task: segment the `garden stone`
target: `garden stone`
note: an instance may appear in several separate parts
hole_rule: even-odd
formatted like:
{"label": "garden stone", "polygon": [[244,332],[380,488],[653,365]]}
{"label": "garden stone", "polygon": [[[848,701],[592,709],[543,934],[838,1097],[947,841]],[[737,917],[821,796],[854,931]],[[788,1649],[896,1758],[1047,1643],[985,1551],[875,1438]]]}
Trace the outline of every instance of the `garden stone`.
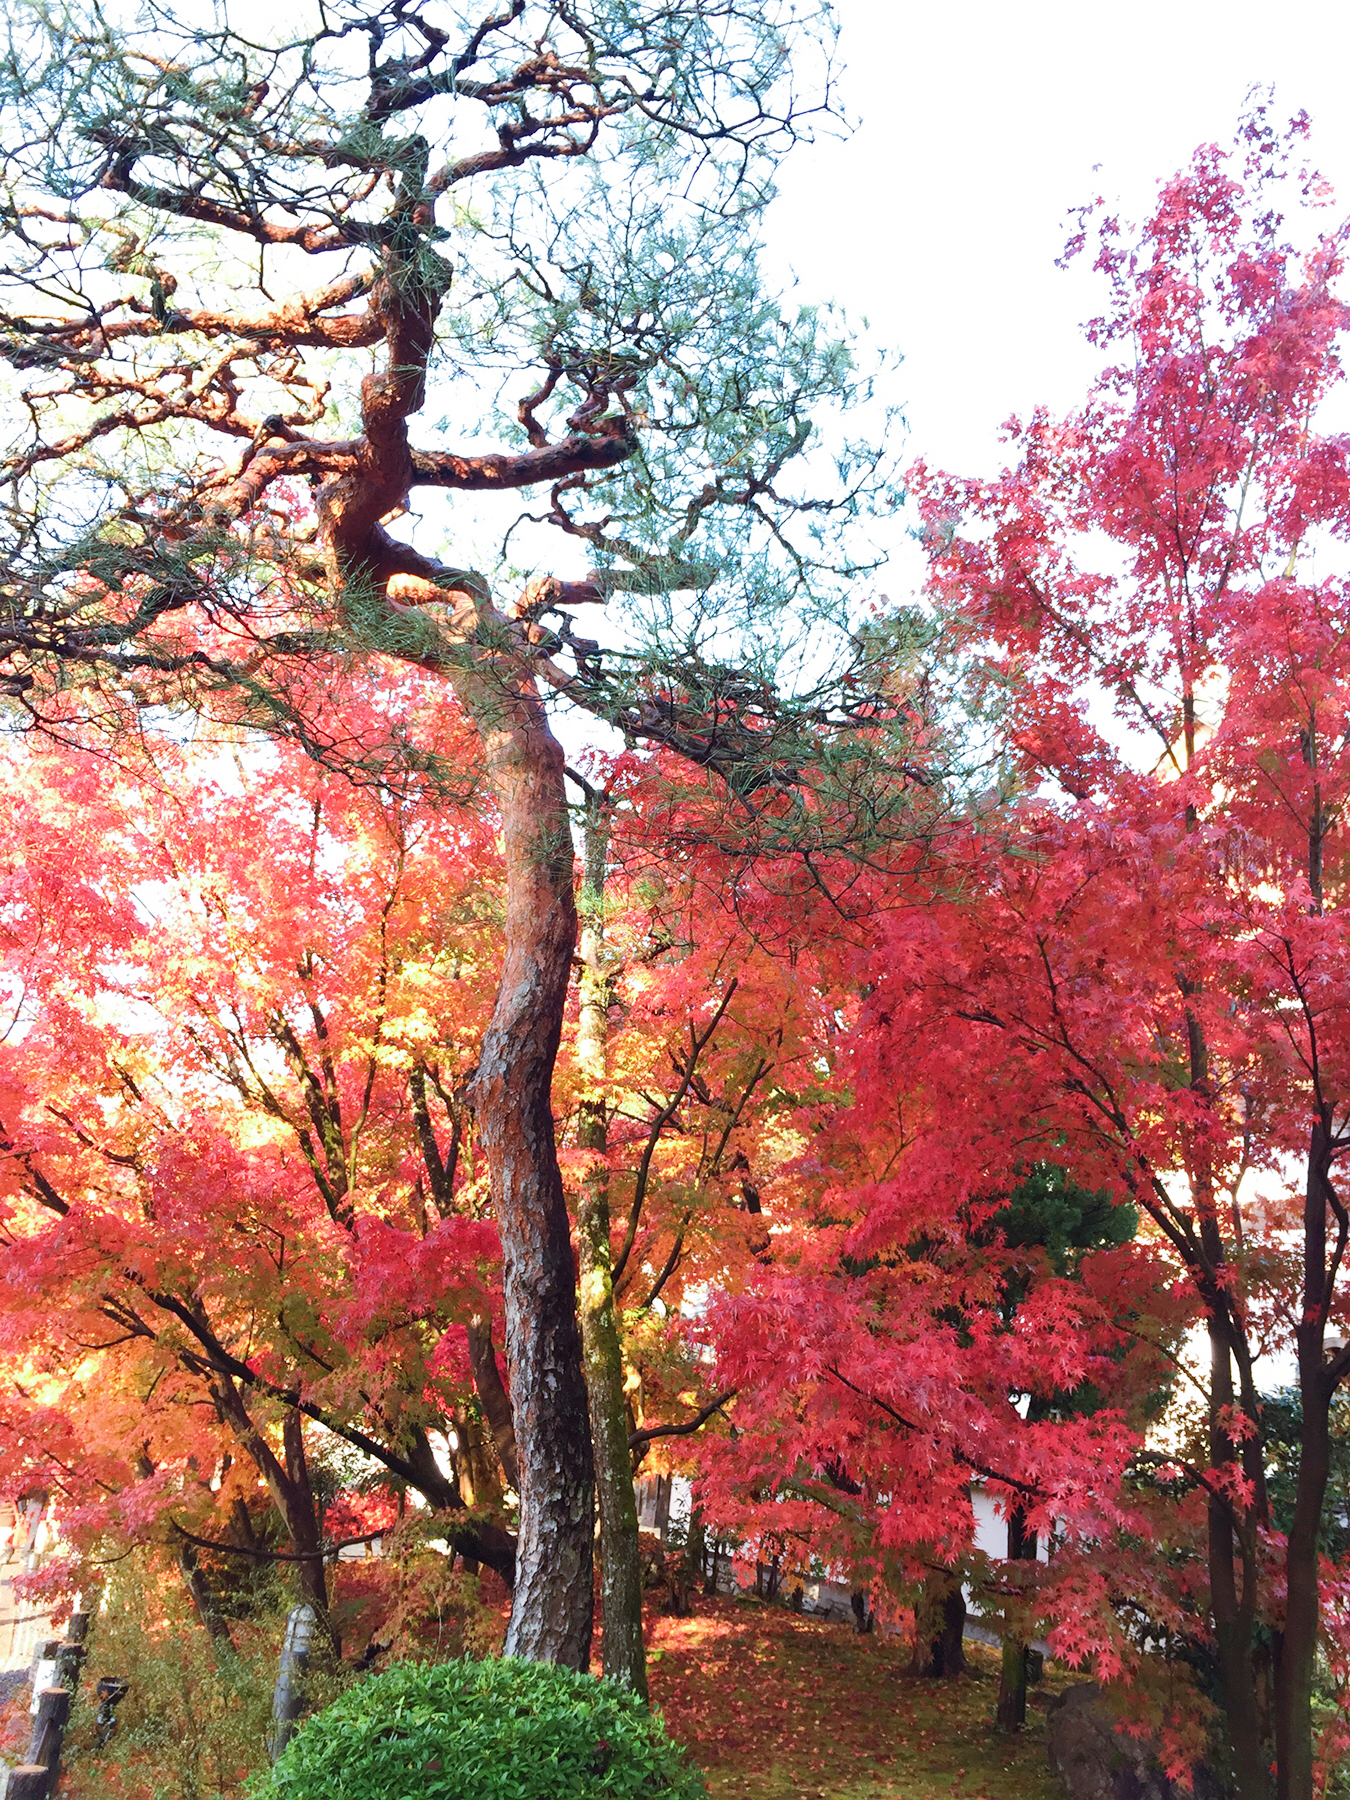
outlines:
{"label": "garden stone", "polygon": [[[1129,1736],[1117,1730],[1115,1716],[1103,1701],[1096,1682],[1072,1686],[1052,1701],[1047,1711],[1047,1748],[1050,1764],[1062,1781],[1069,1800],[1184,1800],[1183,1790],[1166,1776],[1158,1760],[1156,1740]],[[1202,1765],[1195,1770],[1194,1800],[1222,1800],[1222,1790],[1209,1769]]]}

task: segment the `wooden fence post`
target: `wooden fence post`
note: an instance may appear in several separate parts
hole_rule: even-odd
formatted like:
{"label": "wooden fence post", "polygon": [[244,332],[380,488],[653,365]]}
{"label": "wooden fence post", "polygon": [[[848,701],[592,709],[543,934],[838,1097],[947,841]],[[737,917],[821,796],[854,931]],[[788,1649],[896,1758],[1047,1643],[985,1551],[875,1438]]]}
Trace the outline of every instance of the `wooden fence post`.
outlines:
{"label": "wooden fence post", "polygon": [[49,1800],[56,1790],[62,1741],[69,1714],[72,1695],[68,1688],[46,1686],[38,1696],[38,1707],[30,1742],[26,1763],[10,1771],[5,1791],[6,1800]]}
{"label": "wooden fence post", "polygon": [[43,1689],[39,1697],[39,1706],[31,1737],[27,1761],[29,1766],[46,1766],[52,1773],[53,1789],[65,1729],[69,1716],[72,1694],[67,1687],[50,1686]]}
{"label": "wooden fence post", "polygon": [[303,1688],[304,1675],[309,1663],[312,1643],[317,1624],[317,1614],[312,1604],[302,1603],[293,1608],[287,1620],[273,1702],[273,1721],[267,1745],[273,1763],[279,1757],[295,1731],[305,1703]]}
{"label": "wooden fence post", "polygon": [[10,1770],[5,1791],[5,1800],[48,1800],[50,1771],[44,1766],[21,1765]]}
{"label": "wooden fence post", "polygon": [[42,1690],[53,1683],[56,1672],[57,1659],[61,1644],[60,1640],[46,1640],[41,1645],[33,1671],[30,1712],[35,1715],[38,1709],[38,1697]]}
{"label": "wooden fence post", "polygon": [[34,1676],[32,1711],[35,1715],[26,1763],[10,1770],[4,1789],[5,1800],[52,1800],[59,1780],[61,1752],[73,1696],[87,1652],[85,1641],[90,1627],[90,1614],[76,1611],[71,1617],[66,1641],[50,1640],[43,1643]]}
{"label": "wooden fence post", "polygon": [[77,1686],[82,1665],[88,1653],[83,1643],[66,1641],[59,1646],[56,1659],[55,1685],[69,1689],[73,1695]]}
{"label": "wooden fence post", "polygon": [[26,1763],[10,1770],[4,1790],[5,1800],[49,1800],[55,1793],[59,1778],[61,1753],[73,1695],[87,1651],[84,1641],[89,1629],[89,1614],[79,1613],[72,1615],[68,1640],[44,1642],[37,1665],[32,1710],[35,1714]]}

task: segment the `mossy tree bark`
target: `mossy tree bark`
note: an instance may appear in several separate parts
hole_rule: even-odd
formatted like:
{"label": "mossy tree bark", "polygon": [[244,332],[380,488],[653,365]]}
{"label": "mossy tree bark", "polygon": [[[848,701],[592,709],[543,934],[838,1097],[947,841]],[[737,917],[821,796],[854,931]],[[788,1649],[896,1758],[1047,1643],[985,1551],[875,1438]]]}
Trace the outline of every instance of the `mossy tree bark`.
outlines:
{"label": "mossy tree bark", "polygon": [[581,905],[581,1000],[577,1045],[578,1068],[583,1085],[578,1120],[578,1141],[593,1156],[583,1178],[579,1209],[580,1315],[600,1511],[604,1676],[646,1698],[647,1684],[642,1628],[642,1590],[637,1519],[623,1382],[622,1347],[614,1308],[607,1161],[608,1140],[607,1083],[609,979],[604,960],[604,885],[608,832],[604,798],[592,793],[587,802]]}

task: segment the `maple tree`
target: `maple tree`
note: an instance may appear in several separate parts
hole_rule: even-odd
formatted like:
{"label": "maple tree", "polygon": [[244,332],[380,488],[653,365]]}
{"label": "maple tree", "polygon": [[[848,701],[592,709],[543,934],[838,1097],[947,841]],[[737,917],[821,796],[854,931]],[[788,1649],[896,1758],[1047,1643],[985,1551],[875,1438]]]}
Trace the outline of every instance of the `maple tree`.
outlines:
{"label": "maple tree", "polygon": [[[798,787],[816,732],[879,725],[875,665],[836,630],[832,658],[811,624],[841,621],[859,561],[840,533],[890,491],[877,452],[834,429],[827,487],[806,452],[869,386],[826,314],[786,314],[761,289],[754,236],[776,157],[828,103],[828,12],[741,6],[511,3],[434,18],[420,4],[349,2],[284,25],[275,43],[161,10],[115,27],[97,9],[23,13],[3,95],[8,256],[2,349],[24,398],[25,434],[4,463],[12,482],[0,642],[6,693],[37,722],[68,721],[72,666],[90,714],[165,700],[219,706],[338,756],[309,718],[310,684],[354,653],[376,653],[438,672],[455,690],[476,734],[499,815],[507,894],[500,984],[470,1090],[504,1252],[505,1333],[523,1485],[510,1651],[584,1666],[591,1622],[591,1465],[567,1224],[549,1094],[577,926],[562,756],[540,694],[540,681],[639,739],[671,746],[748,796]],[[535,574],[512,605],[494,605],[491,580],[418,547],[412,496],[510,494],[547,486],[544,520],[591,564],[574,578]],[[411,421],[442,402],[458,422],[458,447],[414,444]],[[623,623],[604,648],[573,629],[576,605],[606,605]],[[791,45],[817,60],[822,99],[803,98]],[[894,768],[906,766],[904,717],[893,713]]]}
{"label": "maple tree", "polygon": [[[1242,1795],[1264,1794],[1273,1745],[1277,1794],[1305,1798],[1314,1788],[1311,1694],[1319,1629],[1336,1629],[1338,1578],[1318,1565],[1317,1534],[1326,1494],[1328,1407],[1350,1364],[1326,1333],[1342,1316],[1347,1217],[1334,1172],[1346,1146],[1344,931],[1339,827],[1345,776],[1345,581],[1318,568],[1346,531],[1344,440],[1317,432],[1317,408],[1338,378],[1340,249],[1331,233],[1296,251],[1284,213],[1326,197],[1302,163],[1303,120],[1281,135],[1257,108],[1231,153],[1210,146],[1161,190],[1156,210],[1136,237],[1104,217],[1096,242],[1110,303],[1090,333],[1111,361],[1079,414],[1009,424],[1017,461],[989,483],[916,472],[932,561],[932,591],[966,620],[1027,790],[1019,827],[967,926],[948,912],[931,946],[895,944],[864,1016],[907,1058],[940,1015],[960,1080],[943,1080],[944,1122],[924,1135],[928,1168],[1006,1167],[1005,1143],[1058,1141],[1079,1177],[1138,1205],[1202,1306],[1210,1348],[1205,1449],[1175,1476],[1203,1496],[1208,1605],[1235,1781]],[[1266,1495],[1257,1353],[1282,1342],[1297,1354],[1304,1422],[1292,1522],[1283,1536],[1272,1531]],[[1257,1625],[1274,1630],[1273,1699],[1263,1707]]]}
{"label": "maple tree", "polygon": [[[207,1630],[227,1639],[197,1552],[267,1559],[248,1505],[262,1482],[285,1530],[303,1594],[328,1616],[323,1548],[335,1536],[316,1495],[314,1426],[442,1513],[449,1543],[512,1580],[515,1558],[494,1463],[515,1481],[511,1410],[493,1352],[492,1316],[500,1313],[499,1250],[460,1090],[478,1047],[499,963],[500,899],[481,880],[491,821],[322,775],[292,751],[215,743],[190,753],[164,738],[139,773],[35,742],[9,746],[8,772],[21,801],[6,816],[5,982],[12,1023],[4,1063],[5,1288],[0,1323],[7,1364],[8,1479],[58,1488],[69,1546],[95,1565],[107,1544],[164,1541],[175,1551]],[[464,760],[463,728],[422,680],[380,685],[377,700],[425,723],[428,748]],[[92,834],[107,839],[96,882],[70,879]]]}
{"label": "maple tree", "polygon": [[[820,996],[795,994],[792,973],[716,900],[725,871],[723,856],[705,835],[694,851],[673,855],[668,833],[672,770],[628,757],[607,769],[599,786],[572,772],[585,791],[581,967],[575,1027],[565,1037],[557,1094],[575,1113],[575,1148],[568,1142],[563,1169],[577,1196],[580,1299],[600,1488],[605,1670],[642,1686],[641,1583],[632,1472],[652,1450],[665,1454],[713,1420],[730,1396],[711,1388],[678,1323],[689,1296],[697,1309],[707,1291],[734,1288],[767,1241],[757,1186],[782,1167],[782,1084],[803,1052],[803,1025]],[[665,802],[654,830],[650,798]]]}
{"label": "maple tree", "polygon": [[[1347,1140],[1342,817],[1346,734],[1345,443],[1317,430],[1317,407],[1339,377],[1339,240],[1316,236],[1299,252],[1282,212],[1325,197],[1301,163],[1302,121],[1280,135],[1258,108],[1231,153],[1208,147],[1170,183],[1137,236],[1104,218],[1097,249],[1111,304],[1091,332],[1110,362],[1080,414],[1009,423],[1014,462],[991,482],[913,470],[932,570],[930,590],[991,741],[1002,746],[1008,807],[930,837],[882,871],[822,856],[812,865],[836,912],[826,985],[840,1030],[817,1044],[824,1110],[798,1114],[810,1150],[770,1255],[708,1319],[720,1380],[737,1389],[733,1427],[700,1449],[703,1504],[734,1529],[889,1584],[971,1564],[971,1478],[1055,1550],[1026,1598],[1057,1653],[1131,1687],[1178,1769],[1205,1749],[1206,1704],[1184,1669],[1212,1660],[1230,1775],[1241,1795],[1308,1796],[1344,1736],[1313,1740],[1312,1692],[1319,1637],[1338,1690],[1343,1681],[1343,1571],[1319,1560],[1333,1398],[1349,1369],[1341,1272],[1350,1229],[1335,1172]],[[991,1230],[991,1218],[1033,1162],[1139,1211],[1141,1240],[1084,1256],[1073,1278]],[[1284,1345],[1297,1356],[1303,1425],[1284,1531],[1269,1514],[1259,1357]],[[1201,1317],[1210,1349],[1200,1429],[1152,1449],[1143,1428],[1161,1387],[1193,1378],[1174,1346],[1189,1316]],[[780,933],[820,947],[830,938],[800,889]],[[792,890],[760,866],[760,901],[764,916]],[[1100,1405],[1066,1412],[1063,1397],[1090,1384]],[[994,1583],[1011,1600],[1025,1579],[1006,1563]]]}
{"label": "maple tree", "polygon": [[[5,1056],[6,1281],[0,1326],[7,1366],[8,1477],[56,1488],[71,1554],[53,1578],[90,1581],[121,1543],[167,1545],[207,1632],[228,1645],[231,1627],[216,1593],[224,1565],[265,1566],[279,1551],[255,1510],[264,1483],[303,1593],[339,1631],[322,1552],[391,1521],[320,1493],[325,1446],[343,1439],[393,1486],[421,1493],[445,1541],[512,1580],[515,1550],[501,1485],[515,1486],[514,1414],[492,1347],[499,1267],[472,1118],[462,1099],[497,977],[500,902],[479,873],[491,856],[491,811],[446,810],[432,778],[400,795],[318,772],[294,751],[209,732],[199,747],[143,734],[140,767],[26,739],[9,744],[9,785],[32,798],[9,814],[6,968],[18,1031]],[[687,1288],[733,1285],[764,1240],[755,1185],[783,1154],[755,1142],[764,1079],[783,1063],[792,977],[776,957],[757,957],[734,915],[710,930],[696,887],[621,838],[606,908],[611,957],[604,973],[614,1040],[599,1086],[624,1220],[617,1265],[624,1331],[611,1390],[621,1395],[617,1433],[630,1518],[603,1534],[607,1664],[643,1688],[642,1642],[618,1631],[607,1578],[637,1546],[630,1459],[700,1427],[718,1408],[674,1323]],[[340,695],[348,737],[380,738],[380,712],[395,709],[431,769],[452,765],[473,780],[463,722],[431,681],[376,674]],[[89,839],[111,844],[68,929],[52,930],[53,903]],[[556,1089],[563,1109],[586,1107],[585,988]],[[365,1635],[414,1642],[376,1605]],[[586,1230],[584,1161],[564,1158]]]}
{"label": "maple tree", "polygon": [[[709,1321],[720,1378],[738,1385],[734,1435],[702,1447],[700,1490],[712,1517],[748,1536],[776,1540],[798,1570],[817,1560],[876,1590],[882,1611],[913,1610],[917,1666],[937,1675],[958,1673],[946,1652],[930,1659],[928,1643],[944,1635],[940,1617],[965,1581],[1015,1622],[1009,1635],[1026,1640],[1037,1622],[1057,1625],[1062,1653],[1073,1658],[1094,1643],[1103,1666],[1137,1663],[1125,1621],[1112,1620],[1109,1596],[1129,1590],[1129,1560],[1106,1574],[1100,1546],[1144,1525],[1121,1491],[1145,1416],[1166,1371],[1151,1338],[1165,1346],[1185,1313],[1148,1246],[1134,1243],[1087,1252],[1072,1271],[1058,1270],[1045,1247],[1005,1242],[993,1195],[952,1206],[950,1190],[930,1173],[920,1205],[883,1126],[871,1150],[894,1167],[864,1186],[822,1180],[794,1241],[776,1238],[772,1258],[741,1295],[720,1302]],[[994,1567],[975,1547],[974,1483],[1019,1521],[1020,1535],[1055,1545],[1049,1565]],[[824,1155],[836,1173],[857,1177],[865,1164],[833,1130]],[[1091,1392],[1090,1409],[1070,1398]]]}

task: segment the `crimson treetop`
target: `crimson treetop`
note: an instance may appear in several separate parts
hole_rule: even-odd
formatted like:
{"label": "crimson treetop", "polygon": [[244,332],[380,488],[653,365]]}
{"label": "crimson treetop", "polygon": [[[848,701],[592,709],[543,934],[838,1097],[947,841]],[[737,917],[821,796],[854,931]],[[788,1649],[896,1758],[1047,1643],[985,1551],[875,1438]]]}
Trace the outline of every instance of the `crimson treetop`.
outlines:
{"label": "crimson treetop", "polygon": [[[918,474],[932,559],[932,590],[964,617],[998,697],[1010,754],[1031,784],[1018,862],[1002,862],[966,955],[922,958],[930,998],[952,1018],[967,1097],[998,1068],[1002,1132],[1051,1130],[1067,1159],[1133,1197],[1158,1229],[1204,1305],[1210,1344],[1208,1447],[1195,1478],[1205,1493],[1212,1623],[1238,1791],[1257,1800],[1267,1792],[1272,1744],[1279,1800],[1307,1800],[1313,1789],[1312,1687],[1318,1635],[1339,1617],[1318,1564],[1318,1532],[1328,1481],[1328,1408],[1350,1362],[1327,1332],[1343,1319],[1350,1213],[1340,1187],[1350,1144],[1350,1057],[1343,822],[1350,781],[1346,728],[1350,592],[1344,573],[1350,469],[1346,438],[1326,431],[1318,409],[1341,375],[1343,230],[1307,229],[1306,203],[1328,198],[1303,161],[1306,120],[1278,133],[1260,107],[1246,118],[1233,153],[1208,145],[1168,183],[1139,233],[1100,221],[1097,265],[1110,283],[1110,305],[1091,333],[1112,358],[1078,414],[1012,426],[1017,462],[988,484]],[[1263,1563],[1270,1545],[1256,1358],[1270,1335],[1297,1354],[1303,1412],[1298,1497],[1282,1558],[1283,1594],[1269,1599]],[[1258,1619],[1271,1606],[1275,1629],[1273,1703],[1263,1717]],[[899,1018],[882,978],[872,1005]],[[1102,728],[1109,705],[1132,736]],[[1265,1175],[1265,1198],[1253,1204],[1251,1172]],[[932,1004],[914,1014],[932,1036]]]}

